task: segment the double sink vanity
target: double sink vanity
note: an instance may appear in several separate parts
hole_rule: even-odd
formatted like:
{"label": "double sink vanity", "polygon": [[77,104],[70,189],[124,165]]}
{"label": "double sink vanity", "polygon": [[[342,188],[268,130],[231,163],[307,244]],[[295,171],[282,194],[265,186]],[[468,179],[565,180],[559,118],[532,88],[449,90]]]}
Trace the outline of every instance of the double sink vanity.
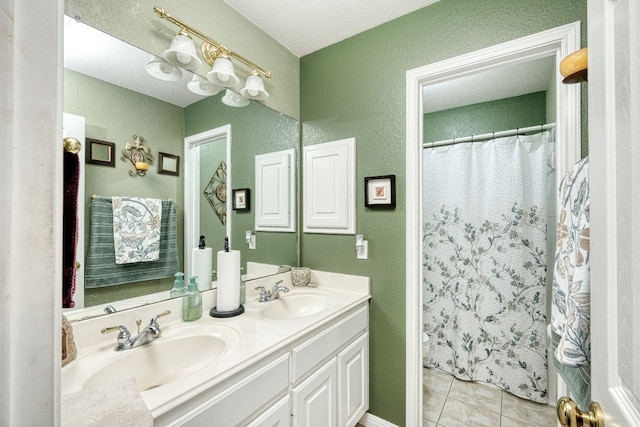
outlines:
{"label": "double sink vanity", "polygon": [[[182,300],[174,299],[73,323],[73,333],[79,357],[62,369],[62,395],[76,393],[118,380],[135,379],[142,399],[153,415],[155,426],[275,426],[354,426],[368,409],[368,329],[369,279],[365,277],[312,271],[311,283],[317,287],[293,287],[289,272],[246,282],[245,313],[229,318],[213,318],[207,313],[215,304],[215,290],[203,293],[203,317],[195,322],[182,322]],[[123,326],[136,336],[136,328],[146,328],[148,320],[161,315],[156,321],[161,330],[160,336],[148,343],[131,349],[116,351],[116,334],[101,334],[102,329]],[[259,302],[259,287],[270,289],[279,281],[290,290],[271,301]]]}

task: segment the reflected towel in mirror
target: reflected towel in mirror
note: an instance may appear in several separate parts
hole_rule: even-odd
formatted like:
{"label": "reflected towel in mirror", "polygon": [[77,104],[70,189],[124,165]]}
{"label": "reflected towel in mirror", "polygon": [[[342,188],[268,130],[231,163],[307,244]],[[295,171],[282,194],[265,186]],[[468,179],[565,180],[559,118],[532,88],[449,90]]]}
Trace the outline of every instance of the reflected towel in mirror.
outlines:
{"label": "reflected towel in mirror", "polygon": [[176,201],[163,199],[160,230],[159,260],[155,261],[139,263],[121,264],[115,264],[115,256],[112,201],[111,197],[97,197],[91,202],[90,213],[90,231],[88,251],[85,268],[85,288],[95,288],[148,280],[172,277],[179,268],[177,239]]}
{"label": "reflected towel in mirror", "polygon": [[115,256],[115,264],[127,264],[141,262],[157,261],[159,257],[159,251],[161,228],[161,199],[125,197],[112,197],[113,225]]}

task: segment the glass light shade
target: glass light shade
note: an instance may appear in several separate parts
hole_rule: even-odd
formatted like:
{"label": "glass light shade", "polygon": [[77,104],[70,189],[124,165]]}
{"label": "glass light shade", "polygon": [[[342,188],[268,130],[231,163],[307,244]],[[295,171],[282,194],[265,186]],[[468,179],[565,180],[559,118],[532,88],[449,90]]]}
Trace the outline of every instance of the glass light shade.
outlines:
{"label": "glass light shade", "polygon": [[262,79],[259,75],[255,74],[251,74],[247,79],[245,85],[241,91],[241,95],[249,99],[260,100],[264,100],[268,98],[269,94],[264,87],[264,83]]}
{"label": "glass light shade", "polygon": [[225,105],[233,107],[243,107],[249,105],[249,100],[245,98],[241,95],[236,93],[231,90],[227,89],[224,95],[221,100]]}
{"label": "glass light shade", "polygon": [[200,76],[194,74],[191,80],[187,85],[188,89],[192,92],[199,95],[206,96],[212,96],[217,94],[223,90],[223,88],[212,83]]}
{"label": "glass light shade", "polygon": [[198,57],[193,40],[188,36],[181,34],[177,34],[172,40],[170,47],[163,54],[164,59],[175,66],[192,70],[196,69],[202,65],[202,61]]}
{"label": "glass light shade", "polygon": [[213,84],[224,87],[234,87],[239,83],[239,79],[235,74],[233,65],[230,59],[223,55],[216,58],[211,70],[207,74],[207,79]]}
{"label": "glass light shade", "polygon": [[182,71],[178,68],[167,62],[164,59],[158,58],[152,55],[150,59],[145,66],[147,73],[156,78],[160,80],[167,81],[176,81],[182,78]]}

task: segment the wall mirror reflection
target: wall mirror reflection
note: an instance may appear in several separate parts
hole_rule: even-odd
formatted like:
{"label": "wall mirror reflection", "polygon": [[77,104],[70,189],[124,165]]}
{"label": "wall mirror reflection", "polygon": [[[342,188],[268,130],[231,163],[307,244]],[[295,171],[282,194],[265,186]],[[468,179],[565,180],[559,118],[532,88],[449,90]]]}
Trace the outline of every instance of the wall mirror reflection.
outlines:
{"label": "wall mirror reflection", "polygon": [[[226,91],[209,96],[198,90],[188,90],[201,78],[181,69],[179,79],[169,81],[152,76],[146,69],[159,66],[163,77],[173,71],[164,69],[156,56],[71,18],[65,16],[64,99],[64,113],[84,120],[84,138],[114,142],[116,157],[133,134],[143,135],[155,159],[162,153],[162,167],[154,160],[144,176],[130,176],[127,172],[131,165],[116,160],[115,167],[107,168],[84,162],[84,153],[80,152],[80,178],[82,182],[78,208],[78,233],[81,237],[76,256],[75,306],[77,313],[68,312],[68,318],[73,319],[102,314],[106,305],[112,305],[119,310],[167,298],[173,285],[174,276],[153,280],[141,280],[116,285],[85,288],[83,275],[90,234],[90,211],[92,196],[151,198],[174,201],[176,208],[176,235],[179,269],[190,275],[189,252],[197,246],[198,238],[187,238],[187,233],[205,236],[207,246],[213,249],[213,268],[215,272],[215,252],[223,249],[224,237],[228,236],[233,248],[241,251],[243,273],[255,277],[276,272],[279,264],[298,265],[297,233],[257,233],[256,249],[249,250],[244,238],[246,231],[254,228],[252,211],[232,211],[230,198],[220,192],[208,195],[205,188],[218,177],[220,164],[226,164],[227,172],[224,184],[230,197],[232,187],[250,188],[254,186],[253,160],[256,155],[298,147],[298,122],[253,100],[241,108],[229,106],[221,101]],[[226,126],[230,130],[223,137],[204,141],[197,147],[198,155],[194,158],[185,148],[185,137]],[[199,172],[190,183],[190,165],[196,165]],[[195,224],[190,232],[185,231],[185,223]],[[66,127],[65,133],[73,132]]]}

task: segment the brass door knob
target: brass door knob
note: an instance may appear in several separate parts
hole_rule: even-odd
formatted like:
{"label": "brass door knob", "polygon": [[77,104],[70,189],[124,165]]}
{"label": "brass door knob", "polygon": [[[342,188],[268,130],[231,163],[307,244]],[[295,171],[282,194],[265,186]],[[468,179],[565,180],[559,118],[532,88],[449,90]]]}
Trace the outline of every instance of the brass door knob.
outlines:
{"label": "brass door knob", "polygon": [[588,411],[586,412],[581,411],[573,400],[566,396],[559,399],[557,403],[557,414],[560,424],[564,427],[605,427],[604,414],[600,406],[597,402],[590,402]]}
{"label": "brass door knob", "polygon": [[75,264],[75,269],[78,270],[79,270],[81,266],[80,262],[76,261]]}

